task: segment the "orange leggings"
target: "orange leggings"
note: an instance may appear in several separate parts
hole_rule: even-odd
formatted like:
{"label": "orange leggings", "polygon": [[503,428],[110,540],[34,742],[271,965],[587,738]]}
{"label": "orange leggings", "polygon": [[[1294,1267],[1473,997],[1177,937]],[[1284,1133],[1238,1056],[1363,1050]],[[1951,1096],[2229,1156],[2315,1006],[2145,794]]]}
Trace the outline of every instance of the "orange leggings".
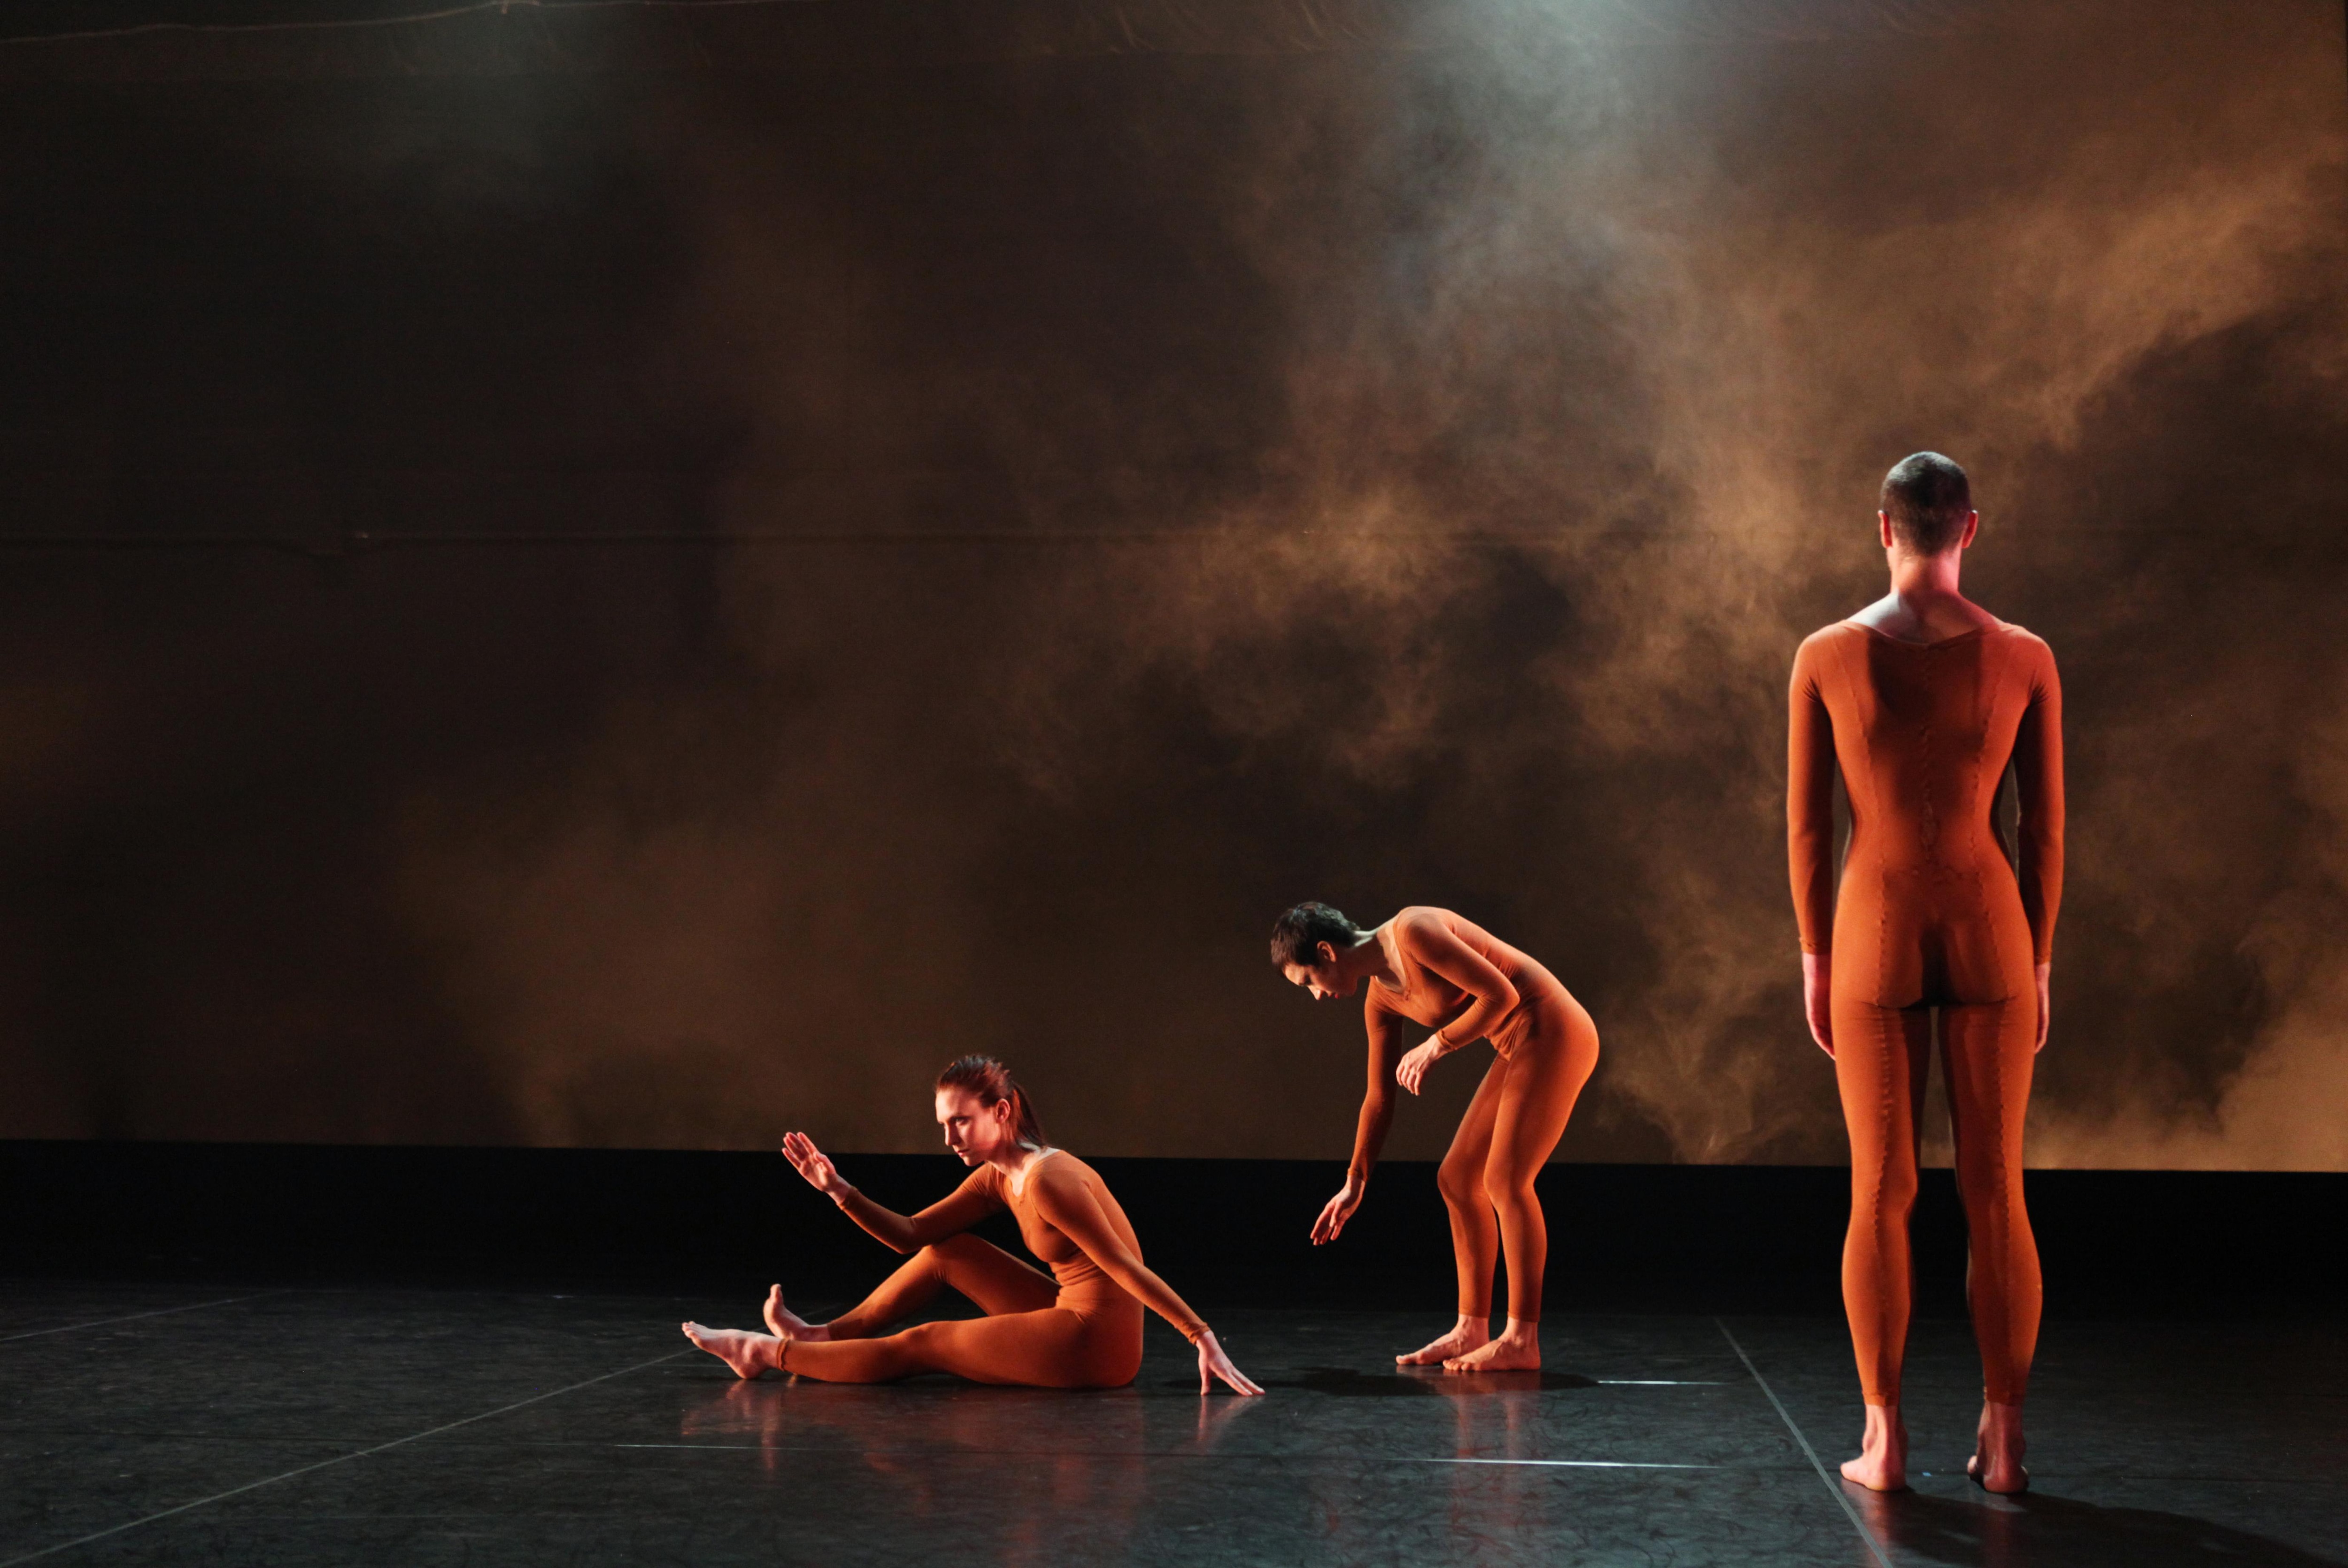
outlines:
{"label": "orange leggings", "polygon": [[[1990,1401],[2018,1405],[2024,1398],[2040,1320],[2042,1288],[2038,1257],[2023,1196],[2024,1122],[2034,1061],[2038,1005],[2033,990],[2006,1001],[1941,1007],[1942,1062],[1954,1137],[1956,1175],[1970,1232],[1969,1302]],[[1851,1143],[1853,1196],[1843,1264],[1844,1295],[1865,1400],[1875,1405],[1898,1404],[1913,1285],[1908,1225],[1918,1187],[1918,1147],[1931,1046],[1931,1012],[1923,1007],[1893,1009],[1839,995],[1830,1000],[1837,1078]]]}
{"label": "orange leggings", "polygon": [[1540,1314],[1547,1241],[1545,1221],[1535,1190],[1535,1177],[1554,1150],[1599,1055],[1598,1033],[1585,1012],[1575,1003],[1563,1018],[1542,1020],[1542,1029],[1518,1041],[1510,1054],[1495,1060],[1476,1091],[1437,1176],[1449,1215],[1457,1273],[1458,1311],[1462,1317],[1489,1318],[1495,1266],[1504,1254],[1508,1266],[1509,1318],[1531,1324]]}
{"label": "orange leggings", "polygon": [[[976,1382],[1056,1388],[1121,1387],[1135,1378],[1140,1366],[1142,1307],[1121,1291],[1095,1299],[1065,1299],[1054,1279],[983,1239],[962,1234],[919,1250],[857,1307],[830,1322],[831,1340],[791,1343],[785,1348],[783,1369],[820,1381],[879,1383],[926,1372],[947,1372]],[[981,1307],[983,1317],[924,1323],[891,1335],[881,1331],[926,1306],[943,1287],[958,1292]]]}

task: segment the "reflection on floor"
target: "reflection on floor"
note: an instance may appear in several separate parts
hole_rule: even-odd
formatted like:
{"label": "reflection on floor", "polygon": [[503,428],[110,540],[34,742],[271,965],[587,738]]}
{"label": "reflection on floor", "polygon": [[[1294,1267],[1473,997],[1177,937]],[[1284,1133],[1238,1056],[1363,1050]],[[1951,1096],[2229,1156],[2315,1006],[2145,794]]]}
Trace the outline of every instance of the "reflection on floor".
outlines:
{"label": "reflection on floor", "polygon": [[423,1292],[188,1290],[14,1280],[0,1290],[0,1562],[482,1564],[1398,1563],[2040,1564],[2075,1568],[2348,1563],[2348,1333],[2336,1325],[2050,1324],[2033,1402],[2033,1494],[2008,1501],[1973,1491],[1961,1471],[1978,1404],[1978,1374],[1962,1323],[1921,1325],[1910,1370],[1916,1490],[1879,1498],[1828,1480],[1860,1418],[1840,1324],[1832,1319],[1629,1316],[1553,1319],[1547,1372],[1471,1378],[1395,1368],[1391,1357],[1441,1326],[1401,1314],[1214,1313],[1235,1358],[1271,1389],[1262,1400],[1200,1397],[1187,1346],[1159,1326],[1134,1388],[1086,1395],[982,1389],[932,1378],[885,1389],[736,1380],[677,1337],[679,1318],[750,1324],[756,1300]]}

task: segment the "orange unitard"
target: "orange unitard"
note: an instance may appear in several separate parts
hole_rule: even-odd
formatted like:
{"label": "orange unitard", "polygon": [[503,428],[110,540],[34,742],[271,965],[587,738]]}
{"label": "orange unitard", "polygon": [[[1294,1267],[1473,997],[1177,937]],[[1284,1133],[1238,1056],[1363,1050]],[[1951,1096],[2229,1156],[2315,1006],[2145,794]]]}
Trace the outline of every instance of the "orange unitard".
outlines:
{"label": "orange unitard", "polygon": [[[1853,1202],[1843,1262],[1844,1292],[1865,1399],[1871,1404],[1897,1404],[1912,1290],[1908,1224],[1914,1199],[1932,1008],[1941,1009],[1942,1060],[1954,1138],[1956,1173],[1971,1236],[1970,1303],[1990,1400],[2022,1402],[2041,1316],[2041,1276],[2023,1192],[2022,1136],[2040,1022],[2034,966],[2048,962],[2061,890],[2064,817],[2059,682],[2048,645],[2022,628],[1998,623],[1928,645],[1903,642],[1851,621],[1813,634],[1799,648],[1791,682],[1788,824],[1792,885],[1805,952],[1829,956],[1830,1026],[1837,1076],[1852,1148]],[[2010,759],[2015,770],[2023,839],[2018,878],[1992,823],[1997,790]],[[1832,784],[1838,764],[1850,801],[1851,835],[1838,896],[1834,866]]]}
{"label": "orange unitard", "polygon": [[[782,1356],[783,1370],[819,1380],[866,1384],[937,1370],[987,1383],[1060,1388],[1117,1388],[1132,1381],[1140,1368],[1144,1303],[1196,1343],[1207,1325],[1143,1263],[1135,1233],[1117,1202],[1090,1166],[1062,1150],[1039,1153],[1016,1189],[993,1166],[982,1164],[950,1195],[908,1219],[851,1191],[839,1206],[883,1244],[913,1255],[860,1306],[829,1324],[829,1340],[788,1342]],[[962,1234],[981,1219],[1005,1207],[1015,1216],[1025,1245],[1053,1271],[1047,1276],[983,1239]],[[884,1331],[926,1304],[948,1286],[979,1306],[983,1317],[923,1323],[893,1334]]]}
{"label": "orange unitard", "polygon": [[1359,1120],[1350,1177],[1365,1184],[1392,1120],[1397,1063],[1424,1028],[1449,1050],[1488,1038],[1497,1051],[1438,1170],[1438,1184],[1451,1221],[1461,1316],[1489,1318],[1495,1265],[1506,1255],[1509,1317],[1528,1324],[1540,1318],[1548,1237],[1533,1179],[1553,1152],[1599,1056],[1598,1034],[1589,1013],[1540,963],[1448,910],[1414,906],[1374,932],[1402,986],[1369,981],[1365,1009],[1370,1046],[1367,1091]]}

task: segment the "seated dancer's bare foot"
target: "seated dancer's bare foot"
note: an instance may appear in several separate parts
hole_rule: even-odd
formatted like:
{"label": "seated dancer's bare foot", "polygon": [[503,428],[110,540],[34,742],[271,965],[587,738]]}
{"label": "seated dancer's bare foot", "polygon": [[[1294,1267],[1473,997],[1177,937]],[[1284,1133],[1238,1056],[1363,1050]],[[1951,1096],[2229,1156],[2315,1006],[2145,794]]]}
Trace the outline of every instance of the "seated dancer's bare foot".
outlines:
{"label": "seated dancer's bare foot", "polygon": [[811,1324],[787,1309],[780,1286],[777,1284],[772,1286],[763,1311],[764,1321],[778,1338],[807,1342],[822,1342],[831,1338],[828,1327]]}
{"label": "seated dancer's bare foot", "polygon": [[684,1333],[695,1347],[724,1360],[739,1378],[755,1379],[769,1369],[779,1369],[782,1348],[786,1342],[783,1337],[737,1330],[708,1328],[689,1320],[682,1325]]}
{"label": "seated dancer's bare foot", "polygon": [[1976,1453],[1967,1460],[1967,1472],[1976,1484],[1992,1492],[2011,1495],[2028,1491],[2029,1473],[2022,1462],[2025,1446],[2022,1428],[2022,1406],[1985,1402],[1978,1429]]}
{"label": "seated dancer's bare foot", "polygon": [[1468,1373],[1538,1370],[1541,1364],[1537,1325],[1523,1324],[1510,1318],[1502,1334],[1474,1351],[1447,1358],[1442,1364],[1447,1372]]}
{"label": "seated dancer's bare foot", "polygon": [[1478,1349],[1490,1340],[1488,1320],[1462,1317],[1457,1319],[1452,1330],[1416,1351],[1395,1357],[1397,1364],[1406,1366],[1439,1364]]}
{"label": "seated dancer's bare foot", "polygon": [[1878,1492],[1906,1490],[1905,1465],[1907,1454],[1907,1434],[1897,1407],[1867,1405],[1867,1415],[1861,1454],[1839,1466],[1843,1478]]}

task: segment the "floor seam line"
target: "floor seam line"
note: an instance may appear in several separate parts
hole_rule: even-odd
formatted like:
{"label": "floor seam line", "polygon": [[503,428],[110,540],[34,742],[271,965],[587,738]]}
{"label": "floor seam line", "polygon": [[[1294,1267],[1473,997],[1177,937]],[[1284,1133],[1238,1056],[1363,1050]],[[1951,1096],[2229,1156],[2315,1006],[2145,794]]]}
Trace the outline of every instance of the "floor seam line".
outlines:
{"label": "floor seam line", "polygon": [[11,1568],[68,1551],[232,1498],[357,1459],[368,1457],[533,1405],[693,1354],[691,1349],[675,1352],[397,1439],[324,1460],[0,1562],[0,1568]]}
{"label": "floor seam line", "polygon": [[1867,1526],[1849,1500],[1828,1474],[1814,1449],[1749,1356],[1722,1319],[1715,1317],[1715,1323],[1797,1441],[1821,1482],[1834,1499],[1881,1568],[1895,1568],[1889,1555]]}
{"label": "floor seam line", "polygon": [[217,1300],[164,1308],[42,1329],[0,1336],[0,1344],[156,1317],[188,1312],[294,1293],[290,1287]]}

